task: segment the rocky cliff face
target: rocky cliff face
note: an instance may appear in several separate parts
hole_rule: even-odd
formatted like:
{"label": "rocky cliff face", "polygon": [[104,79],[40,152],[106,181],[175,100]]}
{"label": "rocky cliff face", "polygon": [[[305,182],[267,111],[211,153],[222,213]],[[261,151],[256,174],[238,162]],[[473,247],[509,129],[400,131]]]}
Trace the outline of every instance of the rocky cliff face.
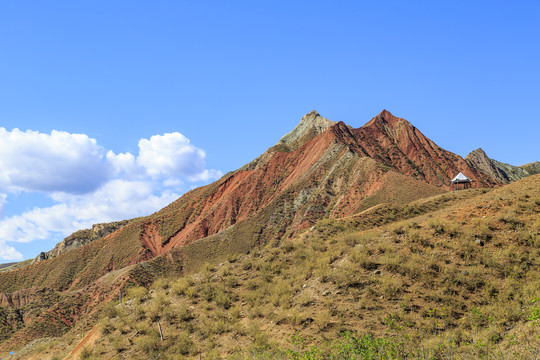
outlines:
{"label": "rocky cliff face", "polygon": [[68,236],[51,250],[47,252],[42,252],[36,257],[35,261],[41,261],[55,257],[66,252],[77,248],[95,240],[108,235],[116,231],[130,222],[129,220],[108,223],[94,224],[91,229],[80,230]]}
{"label": "rocky cliff face", "polygon": [[520,167],[514,166],[491,159],[486,154],[480,147],[467,155],[465,159],[469,165],[478,169],[482,172],[502,183],[507,183],[518,180],[530,175],[526,170]]}
{"label": "rocky cliff face", "polygon": [[287,147],[289,151],[297,149],[300,146],[314,137],[324,132],[337,123],[323,117],[316,111],[312,111],[303,117],[297,127],[287,134],[282,137],[277,143],[278,146],[282,145]]}

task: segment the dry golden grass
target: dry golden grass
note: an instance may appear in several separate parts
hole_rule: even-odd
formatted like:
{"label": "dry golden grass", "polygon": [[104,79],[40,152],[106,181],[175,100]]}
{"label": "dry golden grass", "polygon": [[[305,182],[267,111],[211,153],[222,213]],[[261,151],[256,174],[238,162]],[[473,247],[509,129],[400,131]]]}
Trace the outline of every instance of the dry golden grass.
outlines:
{"label": "dry golden grass", "polygon": [[[112,302],[104,306],[100,316],[103,337],[95,348],[89,350],[88,358],[115,359],[158,359],[203,358],[261,359],[265,358],[322,359],[370,358],[369,353],[375,358],[464,359],[476,358],[503,359],[528,359],[540,355],[540,176],[534,176],[493,191],[470,190],[438,196],[401,206],[381,207],[342,221],[326,219],[295,237],[219,264],[206,264],[193,273],[159,279],[150,289],[134,287],[129,290],[122,303]],[[46,351],[63,350],[62,346],[54,343]],[[159,338],[158,323],[163,328],[164,340]],[[338,356],[348,345],[349,355]]]}

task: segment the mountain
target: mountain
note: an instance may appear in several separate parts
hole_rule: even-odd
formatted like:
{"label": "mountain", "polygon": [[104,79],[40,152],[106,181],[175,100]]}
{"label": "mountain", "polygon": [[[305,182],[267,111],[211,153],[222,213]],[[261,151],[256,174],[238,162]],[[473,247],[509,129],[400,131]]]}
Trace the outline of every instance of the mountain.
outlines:
{"label": "mountain", "polygon": [[[343,219],[322,219],[310,228],[275,246],[262,247],[219,263],[210,263],[192,272],[172,273],[155,281],[151,287],[133,286],[125,292],[121,302],[116,299],[101,307],[99,315],[85,322],[81,321],[61,338],[35,340],[16,353],[19,359],[206,359],[470,359],[478,358],[535,359],[540,348],[539,266],[540,213],[540,175],[535,175],[495,189],[474,189],[445,193],[399,205],[382,204]],[[158,257],[140,265],[155,268]],[[158,329],[164,330],[162,340]]]}
{"label": "mountain", "polygon": [[[465,159],[467,163],[493,178],[502,183],[509,183],[518,180],[535,173],[528,171],[523,167],[514,166],[491,159],[486,154],[480,147],[467,155]],[[531,164],[529,168],[533,169],[535,165]]]}
{"label": "mountain", "polygon": [[460,171],[475,182],[477,187],[486,187],[498,185],[498,181],[487,176],[468,164],[459,156],[441,148],[425,136],[407,120],[393,116],[390,112],[384,110],[364,126],[353,131],[361,150],[368,156],[388,166],[405,175],[424,181],[433,185],[448,188],[450,181]]}
{"label": "mountain", "polygon": [[9,263],[4,263],[0,264],[0,269],[6,268],[14,265],[18,263],[16,262],[13,262]]}
{"label": "mountain", "polygon": [[540,172],[540,162],[538,161],[531,163],[520,166],[522,168],[527,171],[530,175],[539,174]]}
{"label": "mountain", "polygon": [[297,127],[255,160],[211,184],[191,191],[156,213],[121,224],[107,226],[108,231],[95,236],[87,231],[70,236],[57,248],[71,251],[53,251],[55,256],[43,256],[43,260],[14,270],[0,273],[0,297],[25,300],[16,302],[4,301],[5,306],[22,316],[3,322],[5,341],[0,344],[0,350],[19,346],[32,339],[60,334],[74,326],[80,318],[100,304],[118,296],[121,290],[136,284],[147,286],[158,276],[172,272],[193,272],[205,263],[223,261],[267,244],[274,245],[291,238],[325,218],[336,219],[347,218],[385,204],[403,205],[419,199],[443,193],[449,190],[450,180],[460,171],[473,180],[473,187],[498,187],[502,182],[477,168],[457,155],[440,148],[406,120],[396,117],[384,110],[362,127],[355,129],[343,123],[327,120],[314,111],[304,116]]}
{"label": "mountain", "polygon": [[89,229],[80,230],[70,235],[57,244],[53,249],[47,252],[42,252],[36,257],[35,261],[41,261],[55,257],[68,251],[73,250],[88,243],[105,236],[119,229],[130,222],[127,220],[122,221],[107,223],[95,224]]}

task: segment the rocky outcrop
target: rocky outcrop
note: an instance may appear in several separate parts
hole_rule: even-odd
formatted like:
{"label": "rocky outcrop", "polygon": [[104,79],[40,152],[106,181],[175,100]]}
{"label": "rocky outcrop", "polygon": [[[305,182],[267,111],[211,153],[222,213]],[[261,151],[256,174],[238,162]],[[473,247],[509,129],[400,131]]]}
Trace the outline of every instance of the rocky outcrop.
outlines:
{"label": "rocky outcrop", "polygon": [[518,180],[530,175],[530,173],[521,167],[514,166],[491,159],[486,154],[480,147],[467,155],[465,159],[471,166],[477,168],[478,170],[502,183],[507,183]]}
{"label": "rocky outcrop", "polygon": [[531,163],[520,166],[520,167],[526,171],[531,175],[538,174],[540,173],[540,162],[538,161]]}
{"label": "rocky outcrop", "polygon": [[316,136],[324,132],[337,123],[321,116],[317,111],[314,110],[303,116],[299,124],[290,132],[285,135],[273,146],[264,153],[252,161],[238,169],[237,171],[253,170],[258,168],[263,164],[267,163],[272,156],[277,152],[287,153],[295,150],[302,145]]}
{"label": "rocky outcrop", "polygon": [[327,130],[337,123],[323,117],[316,111],[311,111],[311,112],[303,116],[299,124],[292,131],[285,135],[277,142],[276,146],[284,146],[290,151],[294,150],[301,146],[301,145]]}
{"label": "rocky outcrop", "polygon": [[0,306],[11,308],[14,307],[19,308],[24,306],[31,302],[42,301],[45,296],[51,296],[49,291],[43,289],[31,288],[29,289],[25,289],[11,293],[0,293]]}
{"label": "rocky outcrop", "polygon": [[108,235],[128,224],[131,220],[124,220],[122,221],[107,223],[94,224],[91,229],[80,230],[70,235],[59,243],[51,250],[47,252],[41,252],[34,261],[43,261],[57,256],[68,251],[73,250],[86,244]]}

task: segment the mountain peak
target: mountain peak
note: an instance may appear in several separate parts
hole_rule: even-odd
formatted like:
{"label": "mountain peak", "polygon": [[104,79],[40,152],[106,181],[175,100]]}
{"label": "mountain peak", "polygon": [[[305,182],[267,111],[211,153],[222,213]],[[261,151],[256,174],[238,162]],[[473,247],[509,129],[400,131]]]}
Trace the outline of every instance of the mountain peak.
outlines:
{"label": "mountain peak", "polygon": [[301,120],[302,121],[304,121],[304,119],[315,118],[315,117],[319,117],[321,115],[315,110],[313,110],[303,116]]}
{"label": "mountain peak", "polygon": [[467,155],[465,159],[470,158],[474,156],[478,156],[487,157],[487,155],[483,149],[482,148],[478,148],[478,149],[472,151]]}
{"label": "mountain peak", "polygon": [[317,135],[325,131],[335,124],[337,123],[321,116],[317,111],[314,110],[303,116],[300,122],[292,131],[285,135],[278,141],[277,145],[287,145],[291,150],[299,147],[303,143]]}
{"label": "mountain peak", "polygon": [[391,115],[391,112],[385,109],[384,109],[377,115],[384,118],[385,117],[394,117],[392,113]]}
{"label": "mountain peak", "polygon": [[376,117],[377,118],[384,120],[388,123],[394,125],[398,124],[399,123],[404,123],[411,124],[406,120],[402,118],[395,116],[389,111],[385,109],[379,113]]}
{"label": "mountain peak", "polygon": [[394,116],[389,110],[383,109],[380,113],[373,118],[367,123],[363,126],[369,127],[374,126],[386,128],[388,127],[392,128],[400,124],[408,124],[412,126],[407,120]]}
{"label": "mountain peak", "polygon": [[297,126],[290,132],[285,135],[273,146],[260,156],[242,167],[238,170],[244,170],[255,169],[267,162],[275,151],[282,152],[289,152],[297,149],[308,141],[332,127],[337,123],[322,117],[317,111],[313,110],[312,111],[303,116]]}
{"label": "mountain peak", "polygon": [[530,175],[528,171],[522,167],[517,167],[489,158],[482,148],[478,148],[467,155],[465,159],[469,164],[502,183],[507,183],[518,180]]}

